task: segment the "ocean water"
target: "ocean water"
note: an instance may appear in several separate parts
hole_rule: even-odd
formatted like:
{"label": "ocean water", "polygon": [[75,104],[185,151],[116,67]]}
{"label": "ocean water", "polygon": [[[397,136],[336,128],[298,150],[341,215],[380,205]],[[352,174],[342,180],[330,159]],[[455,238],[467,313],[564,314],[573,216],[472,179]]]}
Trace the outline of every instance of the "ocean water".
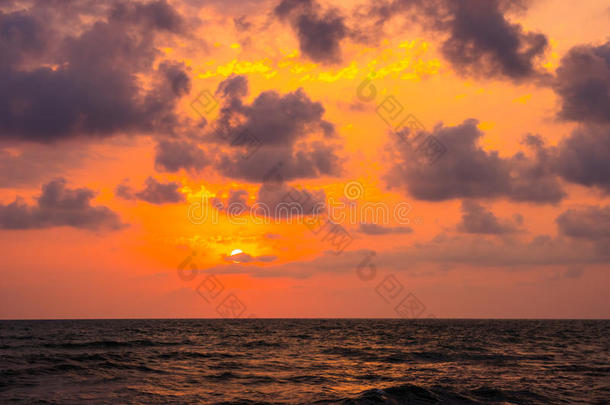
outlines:
{"label": "ocean water", "polygon": [[232,404],[434,404],[472,404],[483,403],[506,404],[610,404],[610,321],[497,320],[342,320],[244,319],[240,320],[110,320],[0,321],[0,403],[93,404],[184,404],[207,403]]}

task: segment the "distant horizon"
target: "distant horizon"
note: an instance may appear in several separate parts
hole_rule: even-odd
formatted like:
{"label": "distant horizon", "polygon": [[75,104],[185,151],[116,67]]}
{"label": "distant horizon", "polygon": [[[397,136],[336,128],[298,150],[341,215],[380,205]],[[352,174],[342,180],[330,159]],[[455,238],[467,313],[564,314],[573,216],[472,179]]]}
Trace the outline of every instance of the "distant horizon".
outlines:
{"label": "distant horizon", "polygon": [[538,320],[577,321],[585,320],[602,321],[610,321],[610,318],[397,318],[385,318],[381,317],[377,318],[357,318],[325,317],[321,318],[315,317],[308,318],[308,317],[297,318],[285,317],[270,317],[266,318],[37,318],[7,319],[3,318],[0,321],[53,321],[76,320],[81,320],[85,321],[92,320],[232,320],[236,321],[245,320],[245,321],[252,320],[398,320],[409,321],[432,320],[517,320],[534,321]]}

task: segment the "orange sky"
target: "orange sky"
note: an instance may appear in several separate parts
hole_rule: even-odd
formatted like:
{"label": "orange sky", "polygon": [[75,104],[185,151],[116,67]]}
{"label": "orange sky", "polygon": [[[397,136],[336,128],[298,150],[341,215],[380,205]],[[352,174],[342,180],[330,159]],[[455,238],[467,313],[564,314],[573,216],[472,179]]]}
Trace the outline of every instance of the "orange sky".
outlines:
{"label": "orange sky", "polygon": [[[580,117],[562,115],[569,100],[563,88],[589,74],[610,90],[610,51],[606,66],[580,67],[583,76],[567,76],[570,51],[579,46],[602,52],[609,38],[610,12],[606,1],[536,0],[523,9],[489,9],[473,0],[471,14],[492,18],[497,10],[507,24],[502,34],[527,43],[529,33],[541,33],[548,43],[525,73],[515,69],[510,56],[483,27],[458,27],[459,11],[447,7],[451,28],[439,28],[434,16],[396,8],[391,19],[378,24],[368,2],[301,2],[282,15],[278,1],[161,1],[114,9],[110,5],[88,10],[74,9],[62,24],[61,10],[27,1],[0,6],[0,26],[17,26],[14,37],[0,38],[0,48],[12,61],[0,63],[0,73],[6,81],[0,113],[0,165],[3,174],[0,186],[0,318],[248,317],[608,318],[610,309],[607,291],[610,284],[610,173],[608,163],[587,179],[573,168],[610,155],[610,105],[600,114],[579,109]],[[338,252],[325,230],[316,235],[302,222],[310,217],[264,219],[251,214],[251,207],[264,200],[262,174],[284,161],[284,190],[305,190],[329,206],[345,203],[345,219],[335,219],[354,241]],[[447,151],[431,163],[404,144],[375,110],[392,95]],[[246,160],[238,155],[244,151],[220,138],[219,133],[245,127],[262,145]],[[215,208],[214,201],[226,201],[241,189],[245,211],[237,216]],[[201,116],[191,105],[204,90],[219,104]],[[40,32],[40,47],[20,44],[38,41],[37,31],[12,21],[20,13],[51,32]],[[585,139],[593,139],[595,156],[566,158]],[[368,76],[377,93],[372,101],[362,100],[357,89]],[[189,208],[202,201],[209,218],[196,224],[189,216]],[[73,96],[78,118],[53,130],[53,124],[72,112],[73,85],[84,97]],[[194,252],[195,277],[181,277],[177,269]],[[523,141],[527,134],[545,140],[539,155]],[[450,56],[458,43],[473,51],[474,60]],[[371,206],[383,207],[389,218],[362,214]],[[95,52],[101,63],[81,64],[87,52]],[[400,301],[415,298],[415,305],[401,313]],[[360,272],[372,263],[375,273],[369,281]],[[204,289],[216,282],[223,286],[218,296]],[[105,25],[118,37],[107,39],[99,24]],[[220,304],[238,298],[232,312]],[[177,153],[167,145],[182,145],[188,152]],[[408,212],[398,219],[396,209],[409,206]],[[325,35],[335,24],[346,30]],[[247,93],[234,89],[246,82]]]}

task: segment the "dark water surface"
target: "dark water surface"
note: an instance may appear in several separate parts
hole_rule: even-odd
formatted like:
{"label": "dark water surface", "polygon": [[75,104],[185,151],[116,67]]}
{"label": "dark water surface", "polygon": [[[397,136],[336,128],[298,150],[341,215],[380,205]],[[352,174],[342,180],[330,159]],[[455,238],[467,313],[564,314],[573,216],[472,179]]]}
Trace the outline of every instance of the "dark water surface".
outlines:
{"label": "dark water surface", "polygon": [[296,320],[246,319],[242,320],[122,320],[0,321],[0,403],[45,403],[70,404],[93,403],[181,404],[186,403],[316,403],[460,404],[483,403],[512,404],[610,404],[610,321],[460,320]]}

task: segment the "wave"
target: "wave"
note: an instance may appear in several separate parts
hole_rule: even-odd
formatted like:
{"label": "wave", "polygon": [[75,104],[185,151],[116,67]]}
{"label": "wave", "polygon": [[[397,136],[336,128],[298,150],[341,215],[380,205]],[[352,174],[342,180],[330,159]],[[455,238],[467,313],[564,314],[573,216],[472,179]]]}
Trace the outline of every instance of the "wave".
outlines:
{"label": "wave", "polygon": [[405,384],[403,385],[381,389],[372,389],[364,391],[353,398],[345,398],[334,400],[325,400],[313,402],[316,404],[351,404],[355,405],[364,404],[417,404],[421,405],[430,404],[482,404],[471,398],[466,397],[454,392],[438,389],[434,391],[412,384]]}
{"label": "wave", "polygon": [[104,348],[102,349],[110,348],[133,347],[142,347],[165,346],[187,345],[191,343],[190,341],[174,342],[170,342],[154,341],[146,339],[137,339],[139,340],[125,341],[105,340],[101,341],[75,342],[57,344],[51,343],[41,345],[46,348],[72,349],[95,348]]}
{"label": "wave", "polygon": [[495,403],[508,404],[548,403],[549,399],[527,390],[511,391],[504,391],[487,387],[483,387],[462,393],[457,392],[451,389],[438,386],[429,389],[413,384],[405,384],[381,389],[379,388],[366,390],[355,396],[331,400],[323,400],[313,402],[318,405],[330,404],[361,405],[384,404],[411,404],[424,405],[428,404],[445,405],[471,405]]}
{"label": "wave", "polygon": [[264,341],[265,340],[257,340],[253,341],[245,342],[242,346],[246,348],[263,348],[267,347],[272,348],[281,348],[286,346],[282,344],[283,343]]}

